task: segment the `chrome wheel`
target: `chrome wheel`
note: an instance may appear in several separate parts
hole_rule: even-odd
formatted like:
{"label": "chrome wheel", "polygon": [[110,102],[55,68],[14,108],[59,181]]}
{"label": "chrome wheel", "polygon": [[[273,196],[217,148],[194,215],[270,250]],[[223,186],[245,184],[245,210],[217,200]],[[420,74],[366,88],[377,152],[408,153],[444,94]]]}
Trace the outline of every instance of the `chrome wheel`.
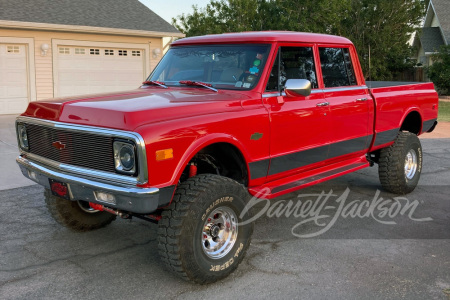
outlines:
{"label": "chrome wheel", "polygon": [[210,213],[204,224],[202,234],[202,245],[204,253],[210,258],[215,259],[220,259],[229,253],[233,247],[236,241],[238,233],[238,225],[237,227],[238,220],[234,211],[228,207],[219,207]]}
{"label": "chrome wheel", "polygon": [[411,149],[410,149],[407,154],[405,158],[405,168],[404,166],[405,174],[406,178],[410,180],[413,178],[416,173],[417,168],[418,164],[417,155],[415,150]]}
{"label": "chrome wheel", "polygon": [[87,213],[96,213],[100,211],[94,209],[91,207],[90,206],[88,202],[84,201],[77,201],[78,204],[81,209],[82,210]]}

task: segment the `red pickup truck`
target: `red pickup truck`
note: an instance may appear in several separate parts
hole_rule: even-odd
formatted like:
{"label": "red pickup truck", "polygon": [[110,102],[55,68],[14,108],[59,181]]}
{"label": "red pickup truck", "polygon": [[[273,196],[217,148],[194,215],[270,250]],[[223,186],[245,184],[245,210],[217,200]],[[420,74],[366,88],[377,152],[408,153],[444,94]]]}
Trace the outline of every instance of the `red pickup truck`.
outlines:
{"label": "red pickup truck", "polygon": [[226,276],[241,262],[250,243],[253,225],[244,221],[251,219],[251,211],[245,207],[251,195],[269,199],[367,167],[378,164],[380,181],[384,189],[393,193],[403,194],[411,192],[418,183],[422,166],[422,151],[418,135],[432,131],[437,124],[438,98],[432,83],[407,83],[365,82],[354,45],[347,38],[319,34],[284,32],[249,32],[195,37],[177,40],[141,87],[132,91],[32,102],[16,122],[18,142],[21,153],[17,161],[24,175],[45,187],[45,200],[52,216],[61,224],[78,231],[87,231],[107,225],[118,216],[125,218],[136,217],[158,223],[158,247],[162,258],[171,270],[185,279],[199,283],[213,282]]}

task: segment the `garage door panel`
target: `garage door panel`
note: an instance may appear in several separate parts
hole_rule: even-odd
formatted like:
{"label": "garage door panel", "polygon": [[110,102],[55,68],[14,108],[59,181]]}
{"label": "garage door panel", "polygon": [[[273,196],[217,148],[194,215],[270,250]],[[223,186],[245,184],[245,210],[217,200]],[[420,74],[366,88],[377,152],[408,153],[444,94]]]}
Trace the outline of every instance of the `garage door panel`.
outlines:
{"label": "garage door panel", "polygon": [[58,46],[56,70],[57,80],[56,96],[71,96],[79,94],[84,94],[120,91],[138,88],[144,78],[144,66],[143,51],[136,49],[121,49],[111,48],[62,46]]}
{"label": "garage door panel", "polygon": [[0,114],[14,114],[23,112],[27,107],[29,99],[28,77],[27,60],[27,49],[25,45],[9,44],[0,44]]}
{"label": "garage door panel", "polygon": [[22,85],[19,85],[15,86],[8,86],[5,90],[4,96],[10,98],[27,98],[28,92],[26,89],[24,89]]}
{"label": "garage door panel", "polygon": [[74,70],[71,72],[64,72],[59,74],[59,78],[62,82],[66,82],[69,83],[70,81],[77,82],[84,82],[83,86],[88,80],[85,75],[85,72],[83,71]]}
{"label": "garage door panel", "polygon": [[9,58],[6,62],[4,66],[6,69],[13,70],[15,69],[26,70],[26,62],[24,57],[16,57],[12,58]]}

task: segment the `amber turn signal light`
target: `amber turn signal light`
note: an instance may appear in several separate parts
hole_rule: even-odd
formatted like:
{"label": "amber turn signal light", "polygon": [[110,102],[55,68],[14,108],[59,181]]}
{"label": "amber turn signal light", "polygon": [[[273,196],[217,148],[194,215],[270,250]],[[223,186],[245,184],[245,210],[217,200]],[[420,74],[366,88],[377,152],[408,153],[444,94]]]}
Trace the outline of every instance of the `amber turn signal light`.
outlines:
{"label": "amber turn signal light", "polygon": [[156,160],[159,161],[165,160],[173,158],[173,149],[172,148],[168,149],[160,150],[156,151]]}

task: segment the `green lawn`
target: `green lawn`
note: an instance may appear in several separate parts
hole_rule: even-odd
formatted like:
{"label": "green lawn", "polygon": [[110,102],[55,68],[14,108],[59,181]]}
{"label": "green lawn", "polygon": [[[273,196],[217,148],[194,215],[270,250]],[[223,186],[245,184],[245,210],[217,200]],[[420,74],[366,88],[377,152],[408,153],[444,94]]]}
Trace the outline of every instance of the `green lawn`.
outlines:
{"label": "green lawn", "polygon": [[443,122],[450,122],[450,102],[446,102],[440,101],[439,104],[439,108],[438,121]]}

